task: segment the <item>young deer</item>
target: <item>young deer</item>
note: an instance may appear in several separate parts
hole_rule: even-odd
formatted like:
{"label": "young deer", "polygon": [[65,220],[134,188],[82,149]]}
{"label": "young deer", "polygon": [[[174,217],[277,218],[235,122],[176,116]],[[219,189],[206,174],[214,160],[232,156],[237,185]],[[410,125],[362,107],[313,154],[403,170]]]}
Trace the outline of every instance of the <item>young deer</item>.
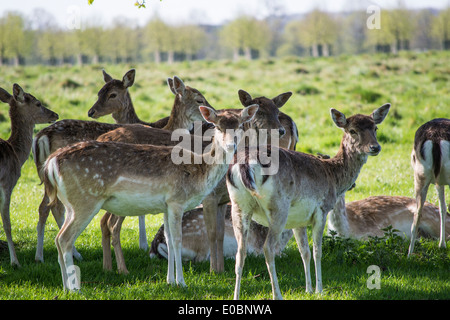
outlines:
{"label": "young deer", "polygon": [[[103,70],[103,76],[105,84],[98,93],[98,99],[88,114],[97,118],[111,113],[118,124],[101,123],[94,121],[72,120],[62,120],[40,131],[36,136],[33,142],[33,153],[35,162],[41,181],[43,181],[42,170],[44,163],[49,156],[58,149],[78,142],[95,140],[104,133],[135,123],[150,125],[162,125],[166,128],[172,128],[178,124],[185,122],[181,128],[187,128],[191,125],[187,123],[185,114],[190,114],[193,121],[200,119],[200,114],[197,110],[200,105],[210,105],[199,91],[184,85],[183,81],[177,77],[167,79],[170,90],[176,95],[172,109],[171,117],[154,123],[146,123],[138,118],[134,109],[128,89],[135,83],[135,70],[131,69],[124,75],[122,80],[115,80]],[[52,207],[48,206],[48,197],[45,193],[39,208],[39,219],[37,227],[38,239],[35,260],[43,263],[43,247],[45,224],[51,209],[53,215],[60,228],[64,221],[64,208],[58,200]],[[148,247],[144,229],[140,236],[140,247],[144,248]],[[77,259],[81,259],[81,255],[75,249],[74,253]],[[140,220],[140,225],[146,226]]]}
{"label": "young deer", "polygon": [[[183,212],[195,208],[213,189],[225,174],[235,151],[241,132],[242,125],[252,119],[258,109],[256,104],[244,109],[238,116],[226,111],[215,111],[208,107],[201,106],[200,111],[205,120],[215,125],[214,140],[208,153],[198,154],[179,148],[148,145],[137,145],[114,142],[83,142],[58,150],[47,159],[45,166],[44,183],[51,201],[55,201],[57,196],[67,209],[67,218],[55,240],[58,251],[64,287],[73,290],[79,289],[79,283],[68,282],[70,270],[73,266],[72,248],[76,239],[101,208],[117,215],[139,215],[164,213],[165,231],[166,240],[169,245],[169,252],[167,282],[185,286],[182,268],[181,251],[181,223]],[[172,162],[174,152],[185,152],[190,158],[190,163],[176,164]],[[174,259],[176,267],[176,279],[174,275]]]}
{"label": "young deer", "polygon": [[[281,94],[272,99],[261,97],[253,99],[245,90],[238,90],[239,98],[244,106],[255,104],[259,105],[258,111],[252,121],[244,124],[244,130],[252,129],[274,129],[283,134],[280,143],[283,147],[295,147],[298,138],[296,125],[289,116],[282,114],[279,110],[291,96],[290,92]],[[224,225],[224,211],[229,200],[224,178],[218,185],[203,201],[203,206],[205,214],[205,220],[210,248],[211,256],[211,269],[220,272],[224,270],[223,253]],[[112,270],[111,249],[111,241],[114,249],[119,273],[128,273],[120,243],[120,229],[125,217],[119,217],[106,213],[101,220],[104,270]],[[179,143],[172,141],[170,135],[166,132],[151,128],[135,126],[133,127],[120,128],[100,136],[96,141],[115,141],[129,143],[149,144],[171,146]],[[237,117],[242,109],[226,109],[227,112],[234,113]]]}
{"label": "young deer", "polygon": [[10,204],[12,192],[21,174],[21,168],[29,156],[32,144],[33,130],[36,124],[50,123],[58,120],[58,114],[44,107],[39,100],[30,94],[25,92],[18,84],[13,84],[13,95],[9,94],[6,90],[0,88],[0,101],[10,104],[9,113],[11,121],[11,135],[7,141],[0,139],[0,207],[1,215],[9,249],[11,265],[21,266],[20,265],[16,255],[11,233],[10,210]]}
{"label": "young deer", "polygon": [[[210,250],[207,239],[207,232],[204,220],[203,208],[200,207],[184,213],[182,221],[182,259],[185,261],[192,261],[196,262],[205,261],[210,259]],[[268,229],[267,228],[252,221],[250,226],[248,239],[247,254],[262,255],[264,242],[266,238]],[[225,257],[234,259],[237,251],[237,244],[233,229],[231,217],[231,206],[227,204],[227,209],[225,217],[224,246],[223,253]],[[164,225],[162,225],[156,234],[151,244],[150,251],[150,257],[160,256],[167,259],[167,245],[164,236]],[[277,255],[280,254],[294,233],[290,230],[283,231],[279,245],[275,250]]]}
{"label": "young deer", "polygon": [[[364,199],[346,203],[343,197],[338,199],[337,203],[333,210],[328,214],[328,232],[335,231],[338,236],[359,239],[365,239],[371,236],[376,236],[380,237],[384,235],[383,229],[391,226],[395,229],[399,230],[399,234],[409,238],[411,237],[411,227],[416,209],[416,200],[411,198],[400,196],[372,196]],[[440,221],[439,208],[431,204],[426,202],[423,207],[423,215],[418,226],[419,235],[424,237],[439,238],[440,234]],[[450,220],[448,220],[445,238],[449,239],[450,235]]]}
{"label": "young deer", "polygon": [[411,228],[411,238],[408,255],[409,256],[413,253],[415,241],[420,220],[429,185],[434,183],[439,197],[440,223],[440,236],[439,245],[442,249],[446,247],[445,231],[446,209],[444,188],[446,184],[450,186],[450,119],[439,118],[430,121],[424,124],[416,131],[413,150],[411,156],[411,162],[414,172],[414,178],[416,205],[417,208]]}
{"label": "young deer", "polygon": [[[268,155],[277,151],[279,160],[278,172],[273,175],[264,175],[264,167],[260,161],[249,163],[248,154],[238,153],[235,164],[230,166],[227,176],[227,185],[231,200],[233,225],[238,245],[236,260],[236,282],[234,298],[239,299],[240,284],[246,253],[248,232],[251,219],[270,228],[264,246],[264,253],[271,280],[274,299],[282,299],[275,268],[274,249],[284,229],[293,229],[294,233],[304,264],[307,292],[312,292],[310,269],[310,253],[306,230],[307,225],[312,225],[312,233],[314,245],[313,253],[316,273],[316,292],[322,292],[321,262],[321,244],[327,214],[334,206],[338,197],[344,194],[353,185],[368,157],[378,155],[381,149],[376,137],[377,124],[381,123],[387,114],[391,104],[386,104],[375,110],[370,116],[356,114],[348,118],[337,110],[331,108],[331,115],[335,124],[345,132],[337,155],[330,159],[320,159],[311,155],[284,149],[272,148],[267,150]],[[267,156],[258,151],[258,157]]]}

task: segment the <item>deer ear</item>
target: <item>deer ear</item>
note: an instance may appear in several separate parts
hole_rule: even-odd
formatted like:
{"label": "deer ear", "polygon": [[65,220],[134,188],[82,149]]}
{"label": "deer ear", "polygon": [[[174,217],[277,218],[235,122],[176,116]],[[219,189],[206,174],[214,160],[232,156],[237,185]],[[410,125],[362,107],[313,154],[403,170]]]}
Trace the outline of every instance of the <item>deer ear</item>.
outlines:
{"label": "deer ear", "polygon": [[249,106],[251,103],[252,99],[251,95],[247,92],[241,89],[238,91],[238,95],[242,105],[245,107]]}
{"label": "deer ear", "polygon": [[131,69],[125,74],[122,81],[125,88],[131,87],[134,83],[135,77],[135,69]]}
{"label": "deer ear", "polygon": [[13,86],[13,95],[15,100],[20,102],[24,102],[25,101],[24,92],[22,88],[16,83]]}
{"label": "deer ear", "polygon": [[2,88],[0,88],[0,101],[1,101],[5,103],[9,103],[11,100],[12,96],[7,91]]}
{"label": "deer ear", "polygon": [[255,104],[254,104],[252,105],[251,105],[242,110],[241,113],[242,122],[248,122],[252,120],[256,114],[259,108],[259,105]]}
{"label": "deer ear", "polygon": [[335,124],[340,128],[344,128],[347,123],[347,121],[345,115],[339,111],[333,108],[330,109],[331,116]]}
{"label": "deer ear", "polygon": [[292,92],[287,92],[282,94],[281,94],[274,98],[272,100],[277,107],[280,108],[287,102],[292,95]]}
{"label": "deer ear", "polygon": [[199,108],[200,112],[205,120],[209,123],[211,123],[215,124],[217,121],[217,115],[216,111],[211,108],[204,106],[200,106]]}
{"label": "deer ear", "polygon": [[105,82],[106,83],[113,80],[113,79],[103,68],[102,72],[103,74],[103,78]]}
{"label": "deer ear", "polygon": [[374,120],[375,124],[379,124],[384,121],[384,120],[388,113],[391,106],[391,104],[390,103],[386,103],[374,111],[371,115],[371,116]]}
{"label": "deer ear", "polygon": [[174,80],[173,89],[176,93],[174,94],[179,94],[184,95],[185,91],[185,85],[181,79],[179,77],[175,76],[174,77],[173,82]]}
{"label": "deer ear", "polygon": [[167,78],[167,83],[172,93],[175,95],[177,94],[174,88],[174,80],[171,78]]}

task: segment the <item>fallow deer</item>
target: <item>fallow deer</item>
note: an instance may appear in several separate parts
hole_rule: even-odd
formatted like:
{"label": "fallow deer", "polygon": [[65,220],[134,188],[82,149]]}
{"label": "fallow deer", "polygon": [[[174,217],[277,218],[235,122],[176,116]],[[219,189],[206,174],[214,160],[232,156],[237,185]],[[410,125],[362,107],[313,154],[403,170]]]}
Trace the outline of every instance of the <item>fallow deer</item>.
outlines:
{"label": "fallow deer", "polygon": [[234,298],[239,299],[240,285],[245,258],[249,226],[252,219],[269,228],[264,247],[265,258],[271,281],[274,299],[282,299],[275,268],[274,249],[284,229],[293,229],[305,269],[306,291],[312,292],[310,269],[310,252],[306,230],[307,225],[312,225],[312,232],[314,247],[313,253],[316,273],[316,293],[322,292],[321,260],[322,251],[322,238],[327,214],[334,206],[338,197],[342,196],[355,182],[368,157],[378,155],[381,149],[376,137],[377,125],[384,121],[391,104],[386,104],[375,110],[370,116],[359,114],[346,118],[344,114],[331,108],[331,116],[335,124],[345,132],[336,156],[330,159],[320,159],[311,155],[280,148],[267,149],[265,155],[259,150],[258,158],[277,152],[279,164],[277,174],[267,175],[260,160],[249,162],[249,154],[238,152],[236,163],[230,166],[227,176],[227,185],[232,205],[232,214],[233,226],[238,245],[235,270],[236,280]]}
{"label": "fallow deer", "polygon": [[[394,230],[398,230],[398,235],[411,239],[411,227],[416,209],[416,201],[412,198],[401,196],[372,196],[364,199],[345,203],[344,198],[339,198],[336,205],[333,210],[329,212],[327,228],[329,233],[333,230],[339,237],[359,239],[366,239],[371,236],[382,237],[386,233],[382,230],[392,225]],[[431,238],[439,238],[440,234],[440,219],[439,208],[430,203],[425,202],[422,213],[423,214],[418,226],[418,232],[420,236]],[[450,240],[450,220],[446,221],[447,228],[445,237]]]}
{"label": "fallow deer", "polygon": [[[210,250],[207,239],[207,232],[204,220],[203,208],[200,207],[184,213],[182,221],[182,259],[185,261],[191,261],[198,262],[210,260]],[[259,255],[263,255],[263,247],[267,234],[267,228],[252,221],[250,225],[247,250],[248,254]],[[227,209],[225,217],[224,246],[223,252],[225,257],[234,259],[237,251],[237,244],[233,229],[231,217],[231,206],[227,204]],[[150,247],[150,257],[160,256],[167,259],[167,246],[164,236],[164,225],[162,225],[154,237]],[[293,234],[291,230],[285,230],[282,234],[280,243],[275,251],[278,256],[285,247]]]}
{"label": "fallow deer", "polygon": [[439,247],[446,248],[445,235],[446,214],[445,193],[445,186],[450,184],[450,119],[439,118],[430,121],[419,127],[415,134],[414,145],[411,157],[411,162],[414,172],[414,180],[416,204],[416,210],[411,228],[411,239],[408,254],[409,257],[413,252],[417,232],[428,190],[430,184],[434,184],[439,197],[440,225],[440,230]]}
{"label": "fallow deer", "polygon": [[[76,291],[81,286],[77,281],[71,282],[69,273],[73,266],[72,248],[76,239],[98,212],[102,208],[116,215],[136,215],[164,213],[165,232],[166,240],[169,245],[167,283],[185,286],[182,268],[181,251],[181,223],[183,212],[193,209],[209,194],[225,174],[232,159],[242,133],[242,125],[252,119],[259,107],[255,104],[243,109],[239,116],[227,111],[216,111],[208,107],[201,106],[200,111],[205,120],[215,125],[214,139],[209,152],[198,154],[180,148],[148,145],[138,145],[113,142],[83,142],[58,150],[48,158],[45,165],[44,182],[49,197],[52,202],[59,198],[66,208],[67,218],[55,240],[58,251],[58,258],[61,268],[64,288]],[[173,164],[172,160],[173,152],[186,152],[192,163]],[[176,279],[174,275],[174,261],[176,268]]]}
{"label": "fallow deer", "polygon": [[32,95],[23,91],[23,90],[18,84],[14,84],[12,95],[2,88],[0,88],[0,100],[5,103],[9,103],[9,113],[11,121],[11,134],[8,140],[0,139],[0,208],[3,225],[7,240],[10,256],[11,265],[20,266],[15,250],[11,232],[10,209],[10,205],[12,192],[21,174],[21,168],[30,155],[35,124],[41,124],[55,122],[58,118],[58,114],[44,107],[40,101]]}
{"label": "fallow deer", "polygon": [[[89,115],[97,118],[111,113],[118,124],[101,123],[96,121],[70,120],[61,120],[37,133],[33,143],[33,153],[35,162],[41,181],[43,181],[42,170],[43,164],[50,154],[58,149],[78,142],[95,140],[102,134],[127,125],[137,123],[144,125],[165,125],[161,127],[168,129],[175,128],[180,124],[182,129],[192,126],[187,121],[185,114],[192,116],[192,122],[201,118],[200,114],[197,110],[200,105],[210,106],[208,102],[198,90],[184,85],[183,81],[177,77],[168,79],[168,85],[171,91],[175,96],[171,114],[166,120],[162,119],[156,123],[146,123],[137,117],[128,89],[135,83],[135,70],[131,69],[124,75],[122,80],[114,79],[103,70],[103,78],[106,84],[99,90],[97,101],[89,111]],[[45,193],[39,208],[39,219],[37,227],[38,239],[35,260],[43,263],[43,247],[45,224],[51,209],[58,226],[61,227],[64,221],[64,208],[58,200],[50,209],[47,196]],[[148,246],[145,231],[140,233],[140,247],[144,249]],[[74,254],[77,259],[81,259],[81,255],[75,249]],[[140,221],[141,228],[144,223]]]}
{"label": "fallow deer", "polygon": [[[250,94],[243,90],[239,90],[238,94],[242,104],[246,107],[252,104],[259,104],[259,109],[253,120],[248,123],[244,124],[244,130],[253,129],[274,129],[279,132],[281,137],[280,142],[281,146],[295,148],[298,138],[296,125],[288,115],[282,114],[279,110],[287,101],[293,93],[287,92],[279,95],[272,99],[261,97],[253,99]],[[229,200],[224,177],[211,194],[207,195],[203,201],[203,206],[205,213],[205,220],[211,253],[211,270],[220,272],[224,271],[223,250],[224,228],[224,210]],[[125,217],[119,217],[106,213],[101,220],[102,235],[104,270],[112,270],[111,250],[110,246],[112,241],[119,273],[128,273],[120,243],[120,229]],[[163,132],[150,128],[134,126],[114,130],[99,137],[97,141],[116,141],[128,143],[139,143],[170,146],[178,143],[171,140],[167,132]],[[227,111],[238,115],[243,109],[225,109]]]}

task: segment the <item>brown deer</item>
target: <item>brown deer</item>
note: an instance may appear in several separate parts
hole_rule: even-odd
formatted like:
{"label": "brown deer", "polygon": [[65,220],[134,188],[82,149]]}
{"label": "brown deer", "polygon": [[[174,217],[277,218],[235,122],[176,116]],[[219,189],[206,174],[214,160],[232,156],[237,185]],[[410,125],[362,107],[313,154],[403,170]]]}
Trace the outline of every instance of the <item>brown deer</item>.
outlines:
{"label": "brown deer", "polygon": [[274,249],[284,229],[292,229],[304,264],[307,292],[312,292],[310,269],[310,252],[306,230],[307,225],[311,225],[314,247],[313,253],[316,273],[316,293],[322,292],[321,260],[321,244],[327,213],[335,206],[336,200],[352,187],[368,157],[378,155],[381,149],[376,137],[377,125],[384,120],[390,108],[390,104],[386,104],[375,110],[370,116],[359,114],[346,118],[344,114],[331,108],[331,116],[335,124],[344,131],[339,150],[335,157],[328,159],[321,159],[311,155],[275,147],[265,150],[267,155],[258,152],[258,158],[277,152],[279,164],[277,174],[267,175],[264,166],[260,160],[249,163],[249,154],[242,152],[237,154],[235,164],[231,165],[227,174],[227,185],[232,205],[232,214],[233,226],[238,245],[235,270],[236,280],[234,298],[239,299],[240,285],[245,258],[249,226],[252,219],[269,228],[264,247],[265,258],[271,280],[273,299],[282,299],[275,268]]}
{"label": "brown deer", "polygon": [[[215,125],[213,143],[209,151],[202,154],[198,154],[181,148],[138,144],[129,144],[114,142],[83,142],[58,150],[48,158],[45,165],[44,183],[51,202],[58,198],[66,206],[67,218],[55,240],[58,252],[64,287],[73,290],[80,289],[79,283],[68,273],[73,267],[72,247],[76,239],[101,208],[117,215],[136,215],[164,213],[165,232],[166,240],[169,245],[169,251],[167,283],[185,286],[181,257],[181,223],[183,212],[193,209],[212,191],[225,174],[232,159],[242,131],[242,125],[253,118],[258,109],[257,104],[246,108],[237,116],[233,113],[225,111],[216,111],[208,107],[201,106],[200,111],[205,120]],[[191,163],[173,164],[173,154],[181,151],[185,152]],[[176,278],[174,272],[174,261],[176,268]]]}
{"label": "brown deer", "polygon": [[[184,213],[182,221],[182,260],[198,262],[205,261],[210,259],[210,250],[207,239],[207,232],[204,220],[203,208],[200,207]],[[259,255],[263,255],[263,247],[267,234],[268,229],[252,221],[250,225],[247,250],[248,254]],[[227,209],[225,217],[224,246],[223,252],[225,258],[235,258],[237,250],[237,243],[234,234],[231,217],[231,206],[227,204]],[[164,237],[164,225],[162,225],[156,234],[150,246],[150,257],[160,256],[166,259],[168,258],[167,251],[167,244]],[[281,254],[287,243],[293,235],[292,230],[285,230],[282,234],[280,242],[275,250],[277,255]]]}
{"label": "brown deer", "polygon": [[9,104],[9,113],[11,121],[11,134],[8,140],[0,139],[0,208],[3,225],[7,240],[10,256],[11,265],[20,266],[15,250],[11,232],[10,211],[10,205],[12,192],[21,174],[21,168],[30,155],[33,135],[33,130],[36,124],[41,124],[55,122],[58,118],[58,114],[44,107],[40,101],[32,95],[23,91],[23,90],[18,84],[14,84],[12,95],[2,88],[0,88],[0,100],[5,103]]}
{"label": "brown deer", "polygon": [[[111,113],[116,121],[128,121],[132,124],[137,123],[148,125],[160,125],[164,123],[163,128],[172,128],[186,119],[185,114],[190,114],[193,122],[201,117],[199,111],[191,111],[202,105],[211,106],[198,90],[184,85],[183,81],[179,77],[169,78],[168,83],[171,92],[175,94],[175,98],[170,117],[152,124],[141,121],[137,116],[132,103],[128,88],[134,84],[136,70],[132,69],[124,74],[122,81],[114,79],[103,70],[103,76],[105,84],[98,93],[98,99],[89,112],[90,116],[99,117]],[[78,142],[95,140],[102,134],[127,125],[127,123],[110,124],[94,121],[72,120],[61,120],[37,133],[33,143],[33,154],[38,173],[43,182],[42,170],[44,163],[50,154],[58,149]],[[43,263],[43,247],[45,224],[51,209],[53,215],[60,228],[64,221],[64,208],[58,200],[52,207],[48,206],[48,197],[45,193],[39,208],[39,219],[37,227],[38,239],[35,260]],[[140,237],[140,247],[148,247],[144,230]],[[75,258],[81,259],[81,255],[74,249]],[[186,122],[182,128],[187,128],[192,126]],[[146,225],[141,220],[139,225]],[[178,120],[173,118],[180,118],[184,120]]]}
{"label": "brown deer", "polygon": [[[253,104],[259,105],[259,109],[253,120],[243,125],[244,130],[253,129],[274,129],[282,135],[280,143],[283,147],[290,147],[294,148],[298,140],[297,128],[290,117],[278,111],[285,104],[293,93],[287,92],[279,95],[272,99],[261,97],[252,99],[249,93],[240,89],[238,93],[242,104],[246,106]],[[203,206],[205,213],[205,219],[210,248],[211,256],[211,270],[220,272],[224,271],[223,250],[224,228],[225,221],[224,212],[229,199],[224,178],[211,194],[207,195],[203,201]],[[111,249],[111,241],[114,248],[118,272],[128,274],[120,243],[120,229],[125,217],[119,217],[106,213],[101,221],[104,270],[112,270]],[[159,131],[155,129],[139,126],[115,129],[99,137],[97,141],[115,141],[129,143],[139,143],[169,146],[179,143],[172,141],[169,133]],[[234,113],[238,115],[243,109],[226,109],[226,111]]]}
{"label": "brown deer", "polygon": [[411,237],[408,255],[409,256],[413,253],[417,230],[420,224],[421,217],[428,190],[430,184],[434,184],[439,197],[440,225],[440,234],[439,247],[446,248],[446,233],[445,229],[446,221],[445,186],[450,184],[450,119],[439,118],[430,121],[419,127],[415,134],[414,145],[411,157],[411,162],[414,172],[414,178],[416,205],[416,210],[411,228]]}
{"label": "brown deer", "polygon": [[[384,233],[383,229],[391,226],[396,230],[399,235],[404,236],[409,239],[411,238],[411,227],[416,209],[416,201],[412,198],[401,196],[372,196],[364,199],[346,203],[343,197],[339,198],[333,210],[329,212],[327,229],[329,234],[333,230],[340,237],[359,239],[366,239],[371,236],[383,237]],[[439,238],[440,234],[440,219],[439,208],[430,203],[425,202],[423,209],[423,215],[418,226],[418,231],[420,236],[432,238]],[[447,221],[446,239],[450,239],[450,220]]]}

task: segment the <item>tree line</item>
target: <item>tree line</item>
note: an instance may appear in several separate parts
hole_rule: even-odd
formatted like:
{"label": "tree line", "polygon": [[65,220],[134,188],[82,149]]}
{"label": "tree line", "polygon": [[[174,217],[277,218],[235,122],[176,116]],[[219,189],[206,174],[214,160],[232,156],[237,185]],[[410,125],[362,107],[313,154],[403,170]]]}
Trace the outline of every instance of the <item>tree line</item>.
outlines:
{"label": "tree line", "polygon": [[52,16],[43,9],[36,9],[31,18],[16,12],[5,12],[0,18],[0,65],[41,64],[59,65],[64,64],[80,64],[106,62],[141,62],[152,61],[157,63],[199,59],[254,59],[262,57],[279,57],[291,55],[306,56],[325,56],[341,54],[356,54],[368,52],[387,52],[396,53],[401,50],[450,50],[450,7],[439,11],[426,9],[413,11],[405,8],[382,10],[379,17],[379,28],[369,28],[367,24],[368,14],[364,11],[333,14],[317,9],[298,17],[290,17],[283,14],[273,14],[264,19],[258,19],[250,15],[241,15],[221,26],[214,26],[190,24],[170,25],[156,15],[143,26],[137,26],[129,19],[118,16],[108,28],[90,21],[83,23],[81,28],[70,30],[57,24]]}

